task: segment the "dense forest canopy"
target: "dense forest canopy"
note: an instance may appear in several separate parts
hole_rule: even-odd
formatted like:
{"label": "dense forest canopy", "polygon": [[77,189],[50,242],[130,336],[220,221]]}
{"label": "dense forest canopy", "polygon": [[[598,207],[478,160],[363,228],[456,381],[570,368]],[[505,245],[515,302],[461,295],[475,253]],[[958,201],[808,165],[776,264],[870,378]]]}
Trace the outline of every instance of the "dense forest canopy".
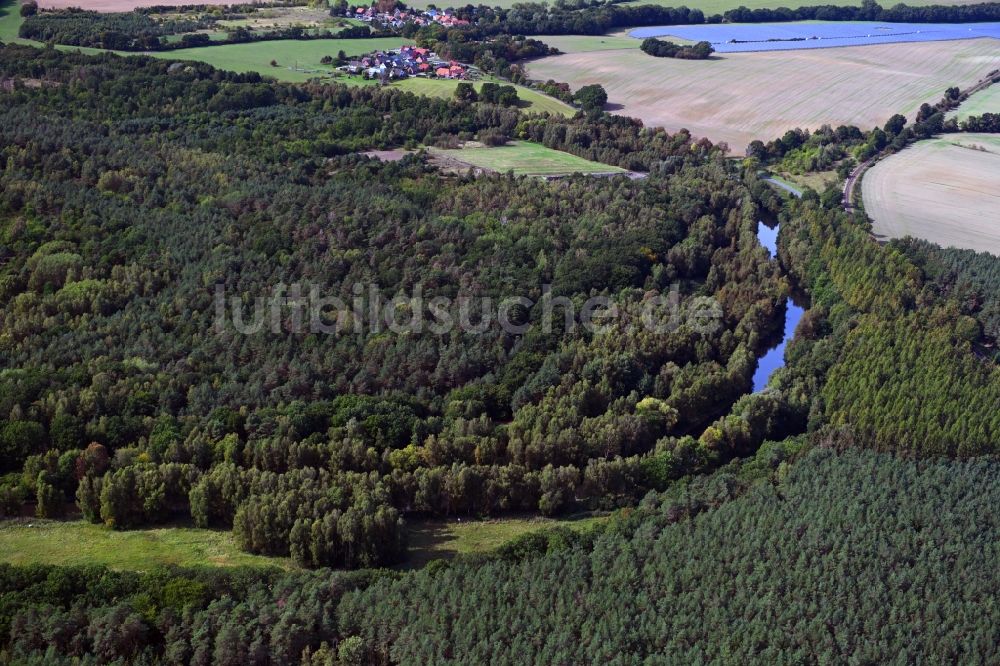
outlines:
{"label": "dense forest canopy", "polygon": [[[684,133],[671,136],[627,120],[535,118],[489,104],[426,100],[392,90],[276,85],[200,67],[179,68],[149,59],[90,58],[24,49],[7,49],[4,76],[42,78],[53,85],[18,89],[2,98],[4,161],[2,205],[8,252],[0,281],[4,292],[3,463],[5,471],[31,470],[5,490],[9,497],[44,497],[42,513],[75,494],[84,517],[122,529],[160,522],[181,513],[201,525],[233,526],[241,545],[252,552],[288,555],[305,564],[374,565],[401,557],[400,514],[491,514],[519,510],[559,513],[581,504],[615,506],[735,451],[692,439],[748,390],[756,356],[777,330],[775,315],[789,286],[753,235],[758,212],[719,150]],[[425,299],[522,297],[535,304],[514,312],[525,330],[419,330],[402,335],[375,327],[336,336],[281,326],[250,335],[217,323],[217,291],[253,301],[280,285],[301,284],[347,302],[421,292]],[[444,177],[419,157],[383,164],[356,151],[488,132],[524,138],[652,171],[646,180],[574,178],[552,183],[536,179]],[[550,331],[542,325],[545,293],[580,311],[588,298],[605,297],[623,313],[604,334],[560,322]],[[684,322],[656,335],[640,325],[647,302],[661,296],[683,311],[710,297],[718,309],[719,325],[707,331]],[[751,437],[781,429],[762,420]]]}
{"label": "dense forest canopy", "polygon": [[[59,518],[74,501],[83,519],[121,530],[181,520],[230,530],[245,551],[284,556],[313,572],[110,571],[102,567],[0,567],[0,657],[31,663],[336,663],[694,661],[871,662],[891,653],[905,662],[996,662],[996,519],[1000,373],[990,353],[997,329],[995,259],[911,241],[877,244],[863,218],[808,190],[801,200],[783,198],[757,175],[761,160],[828,166],[915,140],[941,126],[942,108],[928,106],[912,127],[900,115],[881,128],[793,131],[736,162],[722,146],[601,112],[598,89],[585,91],[592,108],[571,118],[529,115],[478,96],[430,100],[387,88],[281,83],[193,64],[0,47],[0,513]],[[407,556],[405,521],[428,516],[554,515],[583,509],[615,511],[605,525],[584,533],[562,530],[530,535],[485,556],[434,563],[413,574],[381,570]],[[642,173],[641,177],[543,179],[440,171],[421,148],[476,139],[493,144],[517,138]],[[481,304],[462,327],[396,329],[361,318],[344,332],[323,312],[305,326],[287,301],[266,313],[258,304],[279,286],[355,304],[392,303],[391,315],[437,314],[409,296]],[[757,359],[781,334],[785,301],[792,296],[806,308],[780,368],[763,391],[749,393]],[[546,312],[552,299],[576,313],[597,302],[617,310],[598,330]],[[506,313],[512,326],[474,325],[511,295],[523,298]],[[775,258],[756,239],[760,220],[781,224]],[[411,148],[399,161],[379,161],[366,150]],[[240,331],[257,313],[271,319],[257,332]],[[709,304],[710,325],[685,315]]]}
{"label": "dense forest canopy", "polygon": [[915,461],[871,452],[816,449],[801,457],[802,443],[764,446],[754,459],[646,498],[635,510],[615,517],[603,530],[579,537],[562,530],[530,537],[485,558],[472,558],[408,573],[158,571],[139,574],[112,572],[102,568],[0,567],[0,630],[10,634],[9,652],[23,663],[67,664],[83,654],[104,662],[120,658],[146,663],[189,664],[416,664],[446,660],[505,664],[607,661],[612,659],[792,663],[880,662],[889,653],[904,660],[988,664],[997,660],[996,557],[1000,535],[993,508],[998,501],[1000,465],[996,459]]}

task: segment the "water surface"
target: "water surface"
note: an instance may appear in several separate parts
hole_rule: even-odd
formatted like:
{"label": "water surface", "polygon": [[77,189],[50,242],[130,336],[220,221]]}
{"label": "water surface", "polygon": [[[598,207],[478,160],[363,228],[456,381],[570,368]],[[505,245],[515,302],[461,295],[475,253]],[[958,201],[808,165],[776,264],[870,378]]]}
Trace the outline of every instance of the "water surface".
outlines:
{"label": "water surface", "polygon": [[[784,364],[784,355],[786,344],[793,336],[796,328],[804,312],[803,308],[795,304],[792,299],[788,298],[785,305],[785,321],[783,334],[780,342],[768,350],[763,356],[758,359],[758,364],[752,380],[752,392],[758,392],[764,389],[773,373]],[[773,258],[777,253],[777,245],[778,225],[771,227],[759,221],[757,232],[758,240],[769,252]]]}
{"label": "water surface", "polygon": [[988,37],[1000,39],[1000,22],[952,24],[927,24],[849,21],[804,21],[797,22],[746,24],[720,24],[646,27],[632,30],[629,35],[637,39],[672,36],[686,40],[710,42],[717,52],[726,53],[741,52],[810,49],[890,43],[956,40]]}

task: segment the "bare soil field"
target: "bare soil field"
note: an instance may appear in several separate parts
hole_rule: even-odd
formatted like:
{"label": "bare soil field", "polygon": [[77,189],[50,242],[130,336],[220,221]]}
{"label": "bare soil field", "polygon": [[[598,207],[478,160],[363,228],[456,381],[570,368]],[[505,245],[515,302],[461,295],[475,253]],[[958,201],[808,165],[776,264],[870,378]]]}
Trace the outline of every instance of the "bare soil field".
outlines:
{"label": "bare soil field", "polygon": [[954,134],[918,143],[878,163],[865,174],[861,185],[866,212],[874,221],[876,235],[894,238],[910,235],[945,246],[977,250],[1000,255],[1000,135],[980,134]]}
{"label": "bare soil field", "polygon": [[967,87],[1000,66],[1000,40],[984,39],[946,42],[894,44],[796,51],[726,54],[703,62],[652,57],[638,50],[584,51],[539,59],[531,63],[527,72],[534,79],[565,81],[574,88],[599,82],[608,91],[610,110],[674,131],[685,127],[695,135],[728,143],[735,154],[742,154],[751,139],[772,140],[794,127],[815,128],[823,124],[853,124],[866,129],[883,123],[896,112],[913,117],[921,103],[937,101],[948,86]]}

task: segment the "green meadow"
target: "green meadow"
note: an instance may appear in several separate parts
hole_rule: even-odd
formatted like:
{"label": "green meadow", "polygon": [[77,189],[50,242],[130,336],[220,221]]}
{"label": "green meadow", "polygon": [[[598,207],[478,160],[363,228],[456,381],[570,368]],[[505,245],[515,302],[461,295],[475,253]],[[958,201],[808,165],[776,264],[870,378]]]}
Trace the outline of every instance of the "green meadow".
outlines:
{"label": "green meadow", "polygon": [[247,554],[239,550],[231,532],[172,525],[161,528],[125,531],[119,531],[81,521],[22,520],[0,522],[0,561],[16,565],[39,564],[62,565],[103,565],[113,569],[141,571],[168,565],[187,567],[202,566],[230,567],[247,566],[291,568],[291,560]]}
{"label": "green meadow", "polygon": [[[119,531],[81,521],[60,521],[29,519],[0,521],[0,562],[18,565],[41,564],[73,566],[78,565],[103,565],[116,570],[144,571],[163,566],[198,567],[230,567],[234,566],[296,568],[290,558],[253,555],[239,550],[231,531],[195,528],[188,525],[169,525],[159,528]],[[409,557],[401,566],[405,568],[419,567],[434,559],[449,559],[458,554],[490,552],[521,535],[561,525],[581,531],[604,521],[606,517],[590,517],[579,519],[550,519],[531,517],[487,520],[434,520],[414,522],[408,526]]]}
{"label": "green meadow", "polygon": [[994,84],[989,87],[972,95],[969,99],[962,103],[959,108],[949,114],[949,117],[955,117],[961,120],[987,113],[1000,113],[1000,84]]}
{"label": "green meadow", "polygon": [[511,171],[516,175],[556,176],[577,173],[589,174],[600,173],[625,173],[622,168],[590,161],[568,153],[548,148],[539,144],[525,141],[516,141],[503,146],[495,147],[472,147],[457,149],[431,149],[432,153],[436,154],[475,166],[499,172]]}

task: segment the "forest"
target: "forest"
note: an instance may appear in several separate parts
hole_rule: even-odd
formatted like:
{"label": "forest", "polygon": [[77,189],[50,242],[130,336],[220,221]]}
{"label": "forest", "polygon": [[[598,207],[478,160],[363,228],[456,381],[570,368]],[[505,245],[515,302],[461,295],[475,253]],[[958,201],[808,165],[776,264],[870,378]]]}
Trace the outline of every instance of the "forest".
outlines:
{"label": "forest", "polygon": [[[756,354],[769,342],[787,283],[754,238],[755,216],[718,150],[687,135],[648,131],[626,118],[539,119],[485,102],[430,101],[390,89],[278,86],[200,66],[180,71],[154,59],[97,58],[15,48],[4,50],[4,76],[33,75],[58,85],[17,91],[2,98],[4,162],[2,201],[8,254],[0,278],[5,306],[0,444],[7,506],[34,499],[38,516],[53,517],[74,497],[84,518],[123,530],[188,516],[198,525],[231,527],[247,551],[290,556],[304,565],[375,566],[403,556],[402,515],[490,515],[521,510],[551,515],[585,506],[616,506],[732,453],[693,438],[749,389]],[[233,328],[216,331],[214,292],[264,296],[273,285],[307,282],[350,303],[355,284],[378,289],[384,299],[421,288],[426,298],[524,296],[538,304],[517,313],[528,329],[517,336],[498,328],[396,336],[377,329],[330,337],[312,332],[241,335]],[[654,173],[648,180],[574,178],[554,184],[535,179],[443,177],[418,158],[383,164],[357,154],[359,150],[485,134],[526,139]],[[711,295],[719,305],[720,326],[707,334],[685,324],[658,336],[637,327],[646,299],[675,289],[680,308]],[[543,288],[575,309],[596,294],[614,301],[622,314],[603,335],[560,322],[552,331],[541,326]],[[762,422],[752,438],[774,429]]]}
{"label": "forest", "polygon": [[[893,653],[903,662],[996,663],[996,573],[1000,372],[995,362],[997,258],[905,241],[876,244],[863,215],[846,213],[823,192],[785,198],[759,176],[762,163],[825,168],[908,143],[946,126],[942,113],[954,96],[879,128],[825,128],[752,144],[747,159],[730,160],[724,146],[603,112],[597,103],[569,118],[527,114],[490,94],[431,99],[388,88],[286,83],[145,57],[94,56],[9,45],[0,48],[0,262],[0,516],[91,521],[113,531],[179,523],[230,531],[243,551],[291,558],[295,571],[188,569],[113,572],[102,567],[0,566],[0,657],[21,663],[334,664],[677,662],[868,663]],[[527,535],[485,555],[436,561],[413,573],[390,568],[407,559],[406,522],[426,518],[578,513],[609,512],[609,520],[583,533],[560,529]],[[439,170],[422,148],[471,141],[528,141],[641,173],[641,178],[574,176],[557,180]],[[318,309],[304,328],[288,294],[314,288],[345,303],[392,303],[386,324],[348,327]],[[405,297],[418,292],[428,301],[480,302],[459,328],[393,330],[397,315],[442,315]],[[757,359],[780,338],[789,296],[806,310],[767,389],[750,392]],[[616,311],[599,330],[577,325],[573,316],[597,300]],[[489,306],[511,295],[525,298],[506,314],[517,330],[495,325]],[[780,225],[776,258],[756,240],[761,220]],[[280,285],[288,299],[271,313],[258,304]],[[272,325],[250,334],[235,325],[263,314]],[[708,304],[712,327],[678,316]],[[382,162],[365,151],[405,148],[408,155]],[[242,300],[221,321],[219,294]]]}
{"label": "forest", "polygon": [[135,663],[194,664],[413,664],[443,661],[512,664],[629,660],[812,663],[880,662],[885,653],[910,662],[989,664],[998,659],[995,557],[1000,536],[995,516],[1000,472],[996,459],[914,461],[886,453],[832,448],[817,441],[764,445],[755,457],[647,497],[632,511],[619,513],[605,528],[582,536],[556,531],[531,536],[488,556],[433,564],[417,572],[278,572],[169,569],[125,574],[98,567],[0,567],[0,630],[11,637],[6,649],[22,664],[106,663],[120,658]]}

